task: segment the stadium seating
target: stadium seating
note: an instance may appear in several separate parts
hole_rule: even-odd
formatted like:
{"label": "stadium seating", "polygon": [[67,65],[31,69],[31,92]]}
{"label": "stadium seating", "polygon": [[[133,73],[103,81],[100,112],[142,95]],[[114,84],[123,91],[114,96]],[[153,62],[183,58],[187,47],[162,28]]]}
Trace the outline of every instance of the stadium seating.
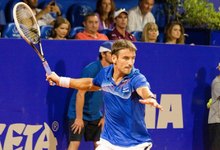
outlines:
{"label": "stadium seating", "polygon": [[72,28],[71,28],[68,38],[70,39],[74,39],[76,34],[79,32],[82,32],[84,29],[84,27],[80,26]]}
{"label": "stadium seating", "polygon": [[160,32],[157,39],[157,42],[162,43],[164,43],[164,37],[165,39],[164,34],[165,33],[162,33]]}
{"label": "stadium seating", "polygon": [[218,30],[214,30],[216,31],[211,31],[210,34],[210,45],[213,45],[220,46],[220,31]]}
{"label": "stadium seating", "polygon": [[5,7],[5,15],[7,23],[13,22],[13,8],[15,4],[22,1],[23,0],[13,0],[9,1]]}
{"label": "stadium seating", "polygon": [[93,10],[89,5],[85,4],[77,3],[78,4],[73,4],[69,9],[67,13],[67,16],[66,16],[73,28],[74,27],[83,26],[83,23],[82,25],[84,18],[84,16],[89,13],[92,12],[93,12]]}
{"label": "stadium seating", "polygon": [[49,25],[45,25],[40,27],[41,34],[41,38],[45,39],[49,39],[47,38],[50,37],[52,29],[53,29],[53,26]]}
{"label": "stadium seating", "polygon": [[99,33],[101,33],[107,35],[111,32],[112,32],[112,29],[102,29],[104,30],[100,30]]}
{"label": "stadium seating", "polygon": [[156,23],[158,26],[159,27],[164,27],[166,25],[167,17],[165,11],[165,7],[164,9],[165,5],[164,7],[164,2],[160,3],[155,3],[153,8],[152,11],[153,14],[155,18]]}
{"label": "stadium seating", "polygon": [[9,23],[5,25],[3,29],[2,36],[4,38],[21,38],[20,34],[19,34],[15,25],[15,23]]}
{"label": "stadium seating", "polygon": [[130,33],[135,37],[137,41],[141,41],[142,33],[141,31],[134,31]]}
{"label": "stadium seating", "polygon": [[6,25],[6,22],[5,15],[4,11],[0,9],[0,25]]}

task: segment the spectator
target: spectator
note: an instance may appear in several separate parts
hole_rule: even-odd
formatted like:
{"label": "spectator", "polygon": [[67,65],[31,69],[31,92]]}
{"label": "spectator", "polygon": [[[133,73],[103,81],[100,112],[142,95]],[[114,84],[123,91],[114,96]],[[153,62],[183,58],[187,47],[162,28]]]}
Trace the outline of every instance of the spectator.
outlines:
{"label": "spectator", "polygon": [[174,21],[170,23],[165,27],[165,43],[170,44],[184,44],[185,42],[184,32],[184,28],[182,24],[180,22]]}
{"label": "spectator", "polygon": [[[219,150],[220,146],[220,112],[220,79],[220,75],[217,75],[212,82],[211,90],[212,100],[211,105],[210,103],[210,108],[208,120],[209,134],[209,136],[210,150]],[[217,68],[220,72],[220,62],[217,67]]]}
{"label": "spectator", "polygon": [[139,0],[138,6],[135,7],[130,10],[129,9],[128,16],[128,30],[129,32],[138,31],[143,31],[143,29],[146,23],[151,22],[155,22],[155,19],[152,13],[151,12],[152,9],[154,4],[154,0]]}
{"label": "spectator", "polygon": [[156,23],[152,22],[150,22],[146,24],[143,30],[142,35],[142,41],[145,42],[156,43],[158,35],[159,35],[158,27]]}
{"label": "spectator", "polygon": [[38,21],[39,26],[48,25],[54,25],[54,22],[56,18],[54,18],[51,14],[51,13],[55,13],[58,16],[62,15],[61,14],[61,12],[59,8],[56,4],[55,1],[50,2],[44,9],[41,9],[37,8],[38,2],[38,0],[23,0],[24,2],[30,6],[33,12],[36,16],[36,18]]}
{"label": "spectator", "polygon": [[[99,141],[100,137],[101,130],[104,124],[104,119],[100,108],[102,108],[103,100],[102,94],[101,91],[91,92],[86,92],[85,94],[85,91],[78,90],[77,95],[76,93],[75,95],[76,91],[71,98],[68,112],[69,124],[69,141],[70,141],[69,145],[68,150],[78,150],[79,145],[83,135],[84,135],[85,141],[93,141],[94,143],[94,148],[96,148],[96,142]],[[87,77],[94,78],[102,68],[108,66],[112,63],[111,56],[111,50],[112,42],[106,41],[100,46],[99,51],[99,60],[93,62],[86,66],[83,70],[82,77]]]}
{"label": "spectator", "polygon": [[114,17],[115,27],[112,32],[108,35],[109,39],[112,40],[124,39],[132,41],[136,41],[136,38],[131,34],[126,31],[126,30],[128,23],[128,12],[124,9],[120,9],[114,13]]}
{"label": "spectator", "polygon": [[51,33],[51,37],[49,39],[65,40],[67,37],[70,31],[71,27],[71,26],[68,20],[67,19],[60,16],[61,17],[57,17],[57,19],[55,21],[53,29]]}
{"label": "spectator", "polygon": [[85,27],[83,32],[81,32],[77,33],[75,39],[88,40],[108,40],[108,37],[106,35],[99,33],[98,34],[98,30],[99,22],[98,17],[96,13],[90,13],[86,15],[83,22],[84,27]]}
{"label": "spectator", "polygon": [[98,0],[96,4],[96,9],[97,15],[99,19],[99,31],[105,29],[112,29],[114,26],[114,18],[115,4],[113,0]]}

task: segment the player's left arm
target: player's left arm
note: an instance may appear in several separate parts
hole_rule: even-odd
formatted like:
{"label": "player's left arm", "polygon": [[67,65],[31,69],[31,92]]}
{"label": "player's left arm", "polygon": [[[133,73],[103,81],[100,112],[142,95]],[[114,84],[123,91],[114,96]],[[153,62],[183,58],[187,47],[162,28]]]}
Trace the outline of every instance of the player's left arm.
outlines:
{"label": "player's left arm", "polygon": [[160,109],[161,110],[162,110],[162,106],[159,104],[158,103],[154,95],[147,86],[143,86],[145,87],[140,87],[136,89],[136,91],[138,94],[142,99],[139,100],[139,102],[143,104],[147,104],[155,107]]}

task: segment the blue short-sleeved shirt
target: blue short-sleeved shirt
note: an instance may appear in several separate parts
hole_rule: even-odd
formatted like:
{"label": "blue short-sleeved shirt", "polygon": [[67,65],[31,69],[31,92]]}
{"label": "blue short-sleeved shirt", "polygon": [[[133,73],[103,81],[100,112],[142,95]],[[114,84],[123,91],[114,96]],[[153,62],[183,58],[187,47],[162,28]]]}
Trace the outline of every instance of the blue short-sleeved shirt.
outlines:
{"label": "blue short-sleeved shirt", "polygon": [[[103,104],[103,98],[102,93],[101,91],[97,91],[95,92],[86,92],[85,97],[85,101],[83,109],[83,120],[92,121],[96,120],[102,117],[102,112],[100,111]],[[95,61],[91,63],[84,68],[81,76],[84,77],[89,77],[94,78],[103,67],[102,66],[100,61]],[[73,119],[76,118],[76,108],[75,110],[76,96],[77,90],[74,90],[73,94],[70,101],[68,112],[68,117],[69,119]]]}
{"label": "blue short-sleeved shirt", "polygon": [[130,74],[124,77],[122,81],[117,85],[115,83],[112,79],[113,70],[113,66],[109,66],[101,70],[98,74],[93,80],[93,84],[102,88],[105,108],[105,123],[103,131],[101,137],[106,140],[115,145],[126,147],[131,146],[137,145],[146,142],[152,142],[150,137],[144,120],[145,112],[145,105],[139,103],[140,96],[136,93],[136,89],[140,87],[149,87],[149,84],[144,76],[140,73],[138,69],[133,68]]}

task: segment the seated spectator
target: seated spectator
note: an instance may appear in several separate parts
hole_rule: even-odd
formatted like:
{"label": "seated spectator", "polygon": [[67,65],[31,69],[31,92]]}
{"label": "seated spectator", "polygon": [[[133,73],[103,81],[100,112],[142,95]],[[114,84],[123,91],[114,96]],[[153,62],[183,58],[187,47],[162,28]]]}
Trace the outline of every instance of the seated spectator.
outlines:
{"label": "seated spectator", "polygon": [[128,11],[128,30],[129,32],[138,31],[143,31],[143,29],[146,23],[151,22],[155,22],[155,19],[152,13],[151,12],[152,9],[154,4],[154,0],[139,0],[138,6],[137,6],[133,8]]}
{"label": "seated spectator", "polygon": [[182,24],[180,22],[174,21],[170,23],[165,27],[165,43],[170,44],[184,44],[185,42],[184,32],[184,28]]}
{"label": "seated spectator", "polygon": [[159,34],[158,28],[157,24],[153,22],[150,22],[146,24],[143,30],[142,35],[142,41],[145,42],[155,43],[157,40],[157,38]]}
{"label": "seated spectator", "polygon": [[83,22],[84,27],[84,31],[82,32],[77,33],[75,37],[75,39],[88,40],[108,40],[108,37],[105,35],[98,32],[99,22],[98,17],[96,13],[90,13],[86,15]]}
{"label": "seated spectator", "polygon": [[115,12],[114,17],[115,27],[112,32],[111,31],[109,35],[108,36],[110,40],[113,40],[124,39],[132,41],[136,41],[136,38],[131,34],[126,31],[126,30],[128,23],[128,12],[124,9],[119,9],[119,10]]}
{"label": "seated spectator", "polygon": [[61,14],[61,12],[59,8],[56,4],[55,1],[50,2],[44,9],[41,9],[37,8],[38,4],[38,0],[23,0],[24,2],[30,6],[33,12],[36,16],[36,18],[38,21],[39,26],[46,25],[54,25],[54,22],[56,18],[54,18],[51,14],[51,13],[55,13],[58,16],[62,15]]}
{"label": "seated spectator", "polygon": [[52,31],[51,36],[49,39],[65,40],[67,37],[70,31],[71,27],[71,26],[68,20],[67,19],[60,16],[61,17],[57,17],[57,19],[55,21],[54,26]]}
{"label": "seated spectator", "polygon": [[105,29],[113,29],[114,25],[114,18],[115,4],[113,0],[98,0],[96,4],[96,10],[99,20],[99,31]]}

